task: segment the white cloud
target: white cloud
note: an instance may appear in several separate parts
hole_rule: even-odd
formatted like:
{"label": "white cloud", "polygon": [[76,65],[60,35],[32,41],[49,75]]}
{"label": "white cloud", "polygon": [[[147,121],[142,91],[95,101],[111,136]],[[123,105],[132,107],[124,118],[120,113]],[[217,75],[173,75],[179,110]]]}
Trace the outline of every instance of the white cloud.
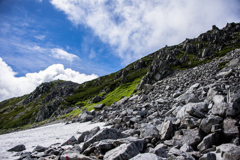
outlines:
{"label": "white cloud", "polygon": [[44,35],[38,35],[33,37],[35,37],[35,38],[40,40],[44,40],[46,36]]}
{"label": "white cloud", "polygon": [[119,0],[112,1],[106,0],[81,0],[77,1],[73,0],[51,0],[52,5],[66,14],[68,19],[75,25],[84,25],[91,28],[94,32],[103,42],[108,43],[117,50],[117,55],[123,59],[126,64],[166,45],[173,45],[181,42],[186,38],[192,38],[207,30],[211,29],[214,24],[221,28],[226,25],[227,22],[239,22],[239,8],[240,4],[238,0],[227,1],[225,0],[203,0],[199,1],[195,0]]}
{"label": "white cloud", "polygon": [[39,46],[35,46],[33,47],[29,47],[27,48],[32,51],[43,52],[48,50]]}
{"label": "white cloud", "polygon": [[1,70],[0,75],[0,101],[13,97],[20,96],[27,94],[31,92],[39,85],[44,82],[48,82],[54,80],[60,79],[63,80],[72,81],[77,83],[81,83],[97,78],[98,76],[94,74],[89,75],[83,74],[80,73],[69,68],[65,69],[63,65],[61,64],[54,64],[50,66],[46,69],[37,73],[29,73],[27,74],[23,77],[16,77],[17,73],[13,71],[11,67],[6,64],[2,59],[0,56],[0,66]]}
{"label": "white cloud", "polygon": [[51,49],[52,56],[55,58],[60,59],[65,59],[70,62],[72,62],[74,59],[79,58],[79,57],[73,54],[67,52],[59,48],[53,48],[55,49]]}

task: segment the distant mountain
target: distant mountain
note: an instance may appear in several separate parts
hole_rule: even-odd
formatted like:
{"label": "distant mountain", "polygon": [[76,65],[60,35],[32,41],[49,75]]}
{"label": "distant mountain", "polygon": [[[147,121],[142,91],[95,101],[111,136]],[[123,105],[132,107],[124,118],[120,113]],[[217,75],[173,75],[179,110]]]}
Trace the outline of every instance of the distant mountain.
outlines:
{"label": "distant mountain", "polygon": [[[117,72],[80,84],[59,80],[41,84],[30,94],[19,97],[13,98],[0,102],[0,127],[1,133],[38,126],[42,124],[62,119],[73,119],[79,115],[83,109],[91,110],[95,108],[100,109],[105,106],[109,106],[113,105],[124,97],[128,97],[132,95],[148,89],[155,83],[175,74],[178,70],[184,70],[208,63],[226,55],[227,53],[240,47],[240,23],[228,23],[223,29],[219,29],[213,24],[212,29],[204,33],[193,39],[187,39],[175,46],[167,46],[134,62]],[[221,67],[225,67],[223,63]]]}

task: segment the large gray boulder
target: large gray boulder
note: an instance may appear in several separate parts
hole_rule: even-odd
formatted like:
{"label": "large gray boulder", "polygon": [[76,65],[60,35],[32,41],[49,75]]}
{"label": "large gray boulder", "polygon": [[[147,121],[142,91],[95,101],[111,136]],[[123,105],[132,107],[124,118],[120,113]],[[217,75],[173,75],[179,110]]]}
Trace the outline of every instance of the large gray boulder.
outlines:
{"label": "large gray boulder", "polygon": [[140,153],[137,148],[135,144],[133,143],[129,143],[127,144],[122,144],[114,149],[111,150],[107,152],[106,153],[104,156],[104,160],[120,160],[129,159],[135,156]]}

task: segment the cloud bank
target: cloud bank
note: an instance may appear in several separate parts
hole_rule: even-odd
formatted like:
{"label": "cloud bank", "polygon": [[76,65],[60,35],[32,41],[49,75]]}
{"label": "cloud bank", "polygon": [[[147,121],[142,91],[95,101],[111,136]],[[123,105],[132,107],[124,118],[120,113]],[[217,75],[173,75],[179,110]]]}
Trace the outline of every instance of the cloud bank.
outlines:
{"label": "cloud bank", "polygon": [[121,57],[126,64],[162,47],[166,45],[173,45],[181,42],[186,38],[192,38],[207,30],[211,29],[211,25],[216,25],[221,28],[226,25],[227,22],[235,22],[240,20],[239,11],[240,2],[237,0],[225,1],[227,0],[203,0],[199,1],[195,0],[118,0],[111,1],[107,0],[81,0],[77,1],[73,0],[50,0],[52,5],[59,10],[64,12],[69,20],[75,25],[83,25],[91,28],[96,36],[99,36],[102,41],[111,45],[116,51],[117,56]]}
{"label": "cloud bank", "polygon": [[0,101],[13,97],[20,96],[27,94],[31,92],[39,85],[44,82],[48,82],[54,80],[58,80],[58,79],[76,82],[77,83],[81,83],[97,78],[98,76],[94,74],[89,75],[83,74],[80,73],[69,68],[65,69],[63,65],[61,64],[54,64],[50,66],[44,70],[37,73],[29,73],[27,74],[23,77],[16,77],[17,73],[13,71],[11,67],[6,64],[2,59],[0,56],[0,66],[1,70],[0,75]]}

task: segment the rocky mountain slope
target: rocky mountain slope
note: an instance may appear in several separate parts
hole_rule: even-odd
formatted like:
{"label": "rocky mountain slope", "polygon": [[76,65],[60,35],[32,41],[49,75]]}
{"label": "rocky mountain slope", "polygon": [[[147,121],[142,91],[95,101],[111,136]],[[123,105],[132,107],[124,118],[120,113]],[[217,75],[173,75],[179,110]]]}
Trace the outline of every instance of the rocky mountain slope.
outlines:
{"label": "rocky mountain slope", "polygon": [[[208,55],[209,59],[202,59],[204,54],[199,54],[199,60],[206,62],[196,66],[194,60],[179,64],[178,68],[185,68],[181,70],[172,69],[178,64],[170,64],[178,62],[177,56],[173,54],[172,58],[166,58],[174,52],[177,47],[180,52],[178,55],[182,53],[187,40],[162,56],[166,48],[150,55],[155,57],[150,65],[147,73],[141,80],[137,86],[138,92],[128,97],[125,97],[109,106],[104,106],[102,98],[96,107],[101,110],[91,112],[84,110],[78,117],[67,123],[91,121],[94,122],[104,122],[112,127],[100,130],[99,126],[89,131],[86,131],[73,136],[69,135],[70,139],[66,143],[60,144],[55,144],[48,147],[38,146],[32,152],[20,153],[21,159],[59,159],[63,160],[68,159],[84,159],[88,160],[101,159],[108,160],[117,159],[146,160],[144,159],[159,160],[193,160],[197,159],[202,160],[233,160],[240,159],[240,142],[239,138],[240,127],[240,49],[227,49],[238,45],[239,40],[235,39],[221,52],[213,52]],[[228,30],[235,31],[238,25],[229,24],[222,31]],[[24,150],[24,145],[20,145],[11,151],[17,149]],[[191,54],[185,53],[183,54],[190,60]],[[199,38],[195,39],[193,42],[201,41],[202,34]],[[201,49],[198,53],[205,53],[205,49]],[[239,30],[237,30],[233,35],[239,35]],[[222,57],[217,57],[220,53]],[[212,29],[209,33],[213,33]],[[211,56],[216,58],[211,59]]]}
{"label": "rocky mountain slope", "polygon": [[[205,84],[202,79],[211,77],[228,63],[231,59],[226,58],[227,60],[221,62],[221,58],[231,51],[238,52],[234,49],[240,48],[240,23],[228,23],[223,29],[219,29],[215,26],[210,30],[193,39],[187,39],[178,45],[172,46],[167,46],[127,66],[118,72],[103,76],[91,81],[80,84],[62,81],[60,80],[41,84],[33,92],[28,95],[7,100],[0,102],[0,130],[3,133],[12,129],[21,127],[26,128],[30,126],[36,126],[43,123],[57,120],[60,118],[66,118],[71,119],[75,118],[85,109],[90,110],[94,108],[101,109],[105,106],[113,106],[137,97],[143,101],[149,97],[153,100],[160,98],[165,102],[172,97],[176,97],[181,94],[191,84],[196,83],[201,80],[200,86]],[[88,120],[93,118],[101,120],[105,120],[110,117],[99,117],[95,115],[90,115],[85,112],[82,117]],[[166,103],[170,106],[164,108],[161,114],[173,108],[173,101]],[[198,91],[196,99],[201,101],[205,98],[203,94],[199,95]],[[213,64],[208,71],[205,68],[217,61],[220,63]],[[129,107],[119,109],[126,111]],[[228,70],[232,76],[233,70]],[[202,92],[207,92],[207,89],[204,88]],[[170,78],[175,76],[175,80]],[[129,98],[122,98],[131,96],[135,95]],[[169,98],[167,100],[163,99],[165,97]],[[188,79],[191,76],[195,78]],[[146,111],[142,111],[144,115]],[[209,78],[208,81],[213,80]]]}

